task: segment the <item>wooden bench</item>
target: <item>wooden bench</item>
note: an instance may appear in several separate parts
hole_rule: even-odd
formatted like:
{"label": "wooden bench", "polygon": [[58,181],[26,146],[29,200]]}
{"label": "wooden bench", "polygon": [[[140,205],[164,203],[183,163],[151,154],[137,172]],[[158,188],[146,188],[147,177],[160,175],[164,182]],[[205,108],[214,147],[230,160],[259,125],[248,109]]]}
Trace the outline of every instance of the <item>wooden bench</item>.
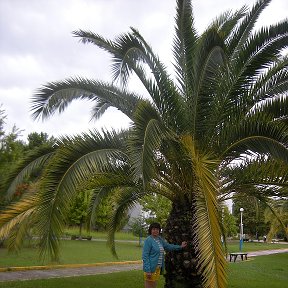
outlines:
{"label": "wooden bench", "polygon": [[84,236],[72,235],[71,238],[71,240],[91,240],[92,238],[92,236]]}
{"label": "wooden bench", "polygon": [[241,252],[236,252],[234,253],[229,253],[230,257],[230,262],[231,262],[233,258],[234,262],[233,260],[234,263],[239,255],[240,256],[242,261],[244,260],[244,256],[246,261],[247,259],[247,254],[249,253]]}

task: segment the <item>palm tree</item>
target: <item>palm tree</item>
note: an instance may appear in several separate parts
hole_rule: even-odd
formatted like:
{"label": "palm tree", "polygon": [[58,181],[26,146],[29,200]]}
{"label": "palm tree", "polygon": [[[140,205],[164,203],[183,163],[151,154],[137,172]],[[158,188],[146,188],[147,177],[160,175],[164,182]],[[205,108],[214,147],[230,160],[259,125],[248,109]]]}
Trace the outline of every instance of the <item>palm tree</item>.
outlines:
{"label": "palm tree", "polygon": [[[112,55],[113,65],[113,84],[78,77],[45,84],[33,98],[33,117],[46,119],[57,111],[62,112],[74,99],[88,99],[94,103],[93,116],[98,119],[110,107],[115,107],[129,117],[132,123],[128,131],[112,132],[93,132],[62,140],[60,147],[49,160],[44,172],[36,198],[37,205],[33,212],[27,208],[33,201],[27,201],[9,208],[4,220],[0,223],[7,235],[15,211],[22,217],[28,209],[41,233],[41,252],[49,251],[56,256],[67,205],[75,196],[81,183],[93,180],[95,192],[91,206],[91,212],[103,198],[112,192],[117,195],[115,211],[111,220],[109,242],[114,252],[113,234],[126,210],[143,196],[152,193],[159,193],[172,201],[172,209],[164,231],[165,237],[169,242],[178,243],[184,240],[189,242],[188,249],[180,253],[167,253],[166,258],[166,287],[226,287],[226,261],[221,241],[220,202],[225,198],[220,195],[235,188],[233,180],[227,172],[238,161],[262,156],[288,162],[286,117],[287,113],[287,57],[280,54],[287,45],[288,25],[286,20],[257,31],[253,31],[257,18],[271,0],[259,0],[250,10],[245,6],[234,12],[225,12],[213,21],[209,27],[200,35],[196,32],[192,10],[191,1],[177,0],[175,24],[175,35],[173,44],[175,79],[170,76],[165,66],[137,30],[132,27],[130,32],[120,35],[114,42],[92,32],[80,30],[72,33],[83,42],[94,44]],[[142,96],[127,90],[128,81],[133,72],[138,77],[147,91],[147,95]]]}

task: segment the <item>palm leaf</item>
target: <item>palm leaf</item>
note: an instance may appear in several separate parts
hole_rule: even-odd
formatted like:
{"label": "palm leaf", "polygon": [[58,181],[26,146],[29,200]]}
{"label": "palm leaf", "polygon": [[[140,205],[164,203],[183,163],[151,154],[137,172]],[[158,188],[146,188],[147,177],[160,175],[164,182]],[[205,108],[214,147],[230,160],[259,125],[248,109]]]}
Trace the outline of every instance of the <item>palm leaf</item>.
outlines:
{"label": "palm leaf", "polygon": [[21,201],[16,202],[11,204],[1,211],[0,222],[0,239],[4,239],[8,238],[8,249],[14,251],[18,251],[21,247],[24,240],[27,234],[33,223],[35,224],[34,217],[37,212],[38,198],[34,195],[30,193],[22,197]]}
{"label": "palm leaf", "polygon": [[94,134],[83,134],[82,137],[76,137],[73,139],[64,139],[64,141],[68,141],[64,147],[58,150],[54,157],[53,161],[46,169],[46,173],[44,174],[41,189],[39,208],[41,217],[38,221],[38,228],[41,233],[41,243],[40,247],[41,255],[45,256],[47,252],[57,258],[58,254],[59,238],[61,235],[64,224],[64,219],[70,204],[74,198],[82,182],[87,180],[97,172],[103,172],[111,170],[116,165],[121,165],[121,161],[125,160],[125,154],[119,150],[123,145],[123,140],[116,139],[119,135],[107,132],[102,135],[98,132],[94,132]]}
{"label": "palm leaf", "polygon": [[32,107],[33,114],[32,115],[35,119],[41,117],[44,119],[49,117],[55,113],[58,109],[59,113],[63,112],[72,101],[78,99],[85,99],[91,101],[96,101],[97,105],[94,106],[93,113],[98,114],[94,112],[103,109],[103,105],[108,105],[117,108],[132,120],[134,109],[141,97],[118,88],[110,84],[104,83],[100,81],[90,80],[77,77],[79,78],[70,78],[66,80],[58,82],[52,82],[48,83],[40,89],[38,91],[33,97],[32,102],[33,102]]}
{"label": "palm leaf", "polygon": [[236,54],[242,49],[242,46],[250,35],[261,12],[268,6],[271,1],[272,0],[258,0],[243,20],[239,26],[234,32],[233,30],[233,35],[231,35],[231,40],[227,47],[230,52],[228,53],[231,55],[231,59],[234,59]]}
{"label": "palm leaf", "polygon": [[2,185],[1,190],[5,191],[5,197],[10,200],[12,196],[16,189],[18,185],[22,183],[26,177],[31,175],[31,173],[37,169],[42,168],[42,169],[49,160],[54,155],[56,147],[41,146],[30,153],[21,161],[9,175],[9,177]]}
{"label": "palm leaf", "polygon": [[[274,98],[278,95],[284,94],[287,89],[287,71],[288,57],[280,57],[277,61],[262,73],[251,87],[249,93],[249,99],[253,99],[252,101],[258,102],[262,100],[269,98],[267,97]],[[258,107],[261,109],[261,106]]]}
{"label": "palm leaf", "polygon": [[180,85],[182,94],[185,95],[189,95],[191,92],[191,88],[190,86],[192,82],[191,80],[195,77],[193,69],[191,69],[194,59],[193,55],[195,52],[196,47],[196,43],[198,38],[197,34],[194,28],[194,18],[193,18],[191,2],[184,0],[178,0],[176,5],[175,30],[175,34],[173,44],[173,52],[175,61],[175,65],[174,65],[177,76],[177,79]]}
{"label": "palm leaf", "polygon": [[124,187],[115,188],[115,192],[116,196],[115,201],[115,210],[114,210],[108,226],[108,238],[107,243],[110,248],[113,255],[117,258],[117,255],[115,245],[115,233],[119,227],[120,224],[123,218],[126,217],[128,210],[132,208],[135,204],[137,204],[139,199],[144,196],[144,195],[138,187],[132,187],[126,186],[128,187],[122,186]]}
{"label": "palm leaf", "polygon": [[217,190],[214,171],[218,164],[216,160],[210,160],[211,156],[207,155],[200,155],[196,152],[194,143],[190,137],[185,137],[182,141],[193,164],[195,176],[197,178],[197,182],[194,188],[194,193],[196,193],[195,211],[194,224],[197,231],[197,243],[196,247],[197,251],[197,256],[199,260],[199,264],[198,264],[203,276],[203,287],[226,287],[226,270],[227,262],[224,256],[223,247],[221,241],[221,228],[219,224],[219,217],[217,197]]}

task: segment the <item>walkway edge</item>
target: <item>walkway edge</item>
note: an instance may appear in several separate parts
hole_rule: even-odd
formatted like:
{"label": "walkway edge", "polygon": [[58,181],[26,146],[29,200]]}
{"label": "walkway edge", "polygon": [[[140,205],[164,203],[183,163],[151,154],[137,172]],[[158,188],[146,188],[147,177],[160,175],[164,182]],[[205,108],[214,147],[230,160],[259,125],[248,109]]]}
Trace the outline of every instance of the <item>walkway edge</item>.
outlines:
{"label": "walkway edge", "polygon": [[0,268],[0,272],[17,271],[39,270],[61,269],[64,268],[74,268],[89,267],[104,266],[121,265],[138,264],[142,264],[142,260],[138,260],[134,261],[129,261],[109,262],[101,262],[97,263],[81,264],[73,264],[53,265],[33,266],[19,267],[6,267]]}

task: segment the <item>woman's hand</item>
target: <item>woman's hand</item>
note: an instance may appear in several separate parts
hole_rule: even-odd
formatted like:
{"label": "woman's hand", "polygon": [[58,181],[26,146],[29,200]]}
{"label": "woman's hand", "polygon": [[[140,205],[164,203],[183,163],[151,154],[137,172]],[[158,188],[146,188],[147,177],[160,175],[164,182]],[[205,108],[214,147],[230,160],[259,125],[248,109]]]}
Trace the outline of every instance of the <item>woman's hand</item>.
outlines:
{"label": "woman's hand", "polygon": [[185,248],[187,246],[187,242],[185,241],[184,240],[181,244],[181,248]]}

